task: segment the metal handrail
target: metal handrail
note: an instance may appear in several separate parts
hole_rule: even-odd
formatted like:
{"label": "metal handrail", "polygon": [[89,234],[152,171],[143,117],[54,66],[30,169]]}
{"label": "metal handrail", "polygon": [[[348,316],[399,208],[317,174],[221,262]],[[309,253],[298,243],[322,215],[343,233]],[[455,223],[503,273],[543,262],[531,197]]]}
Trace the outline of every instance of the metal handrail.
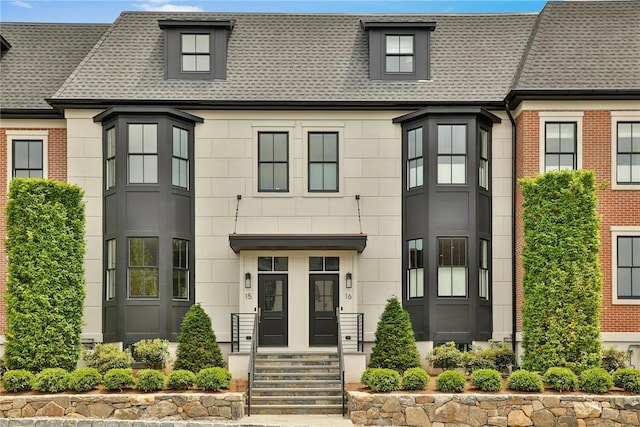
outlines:
{"label": "metal handrail", "polygon": [[342,416],[344,417],[346,414],[346,401],[345,378],[345,373],[342,340],[341,315],[340,313],[337,313],[338,341],[337,347],[338,353],[339,365],[339,369],[341,377],[341,384],[342,406]]}
{"label": "metal handrail", "polygon": [[247,415],[250,416],[251,414],[251,403],[252,391],[254,384],[254,380],[255,364],[256,356],[258,345],[258,332],[259,314],[255,313],[253,326],[253,330],[251,342],[251,348],[249,360],[248,385],[247,410]]}

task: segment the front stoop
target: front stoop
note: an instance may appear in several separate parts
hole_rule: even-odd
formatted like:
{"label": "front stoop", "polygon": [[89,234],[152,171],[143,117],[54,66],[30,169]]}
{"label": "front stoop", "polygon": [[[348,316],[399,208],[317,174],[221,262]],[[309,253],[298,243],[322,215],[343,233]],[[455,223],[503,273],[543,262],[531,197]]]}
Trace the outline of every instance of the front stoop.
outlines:
{"label": "front stoop", "polygon": [[342,395],[339,362],[337,353],[325,353],[257,353],[255,362],[254,383],[251,400],[251,414],[342,414]]}

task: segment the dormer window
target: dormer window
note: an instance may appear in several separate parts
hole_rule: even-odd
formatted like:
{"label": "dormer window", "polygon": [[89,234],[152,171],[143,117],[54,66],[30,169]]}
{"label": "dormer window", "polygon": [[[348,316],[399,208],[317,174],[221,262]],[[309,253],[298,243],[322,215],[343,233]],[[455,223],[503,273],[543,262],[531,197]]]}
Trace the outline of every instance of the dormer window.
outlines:
{"label": "dormer window", "polygon": [[226,79],[227,48],[229,34],[234,24],[234,20],[159,20],[159,25],[165,32],[165,78],[170,79],[203,80]]}
{"label": "dormer window", "polygon": [[370,80],[426,80],[430,78],[429,70],[430,60],[429,56],[430,48],[429,44],[430,34],[435,28],[435,22],[397,22],[361,21],[363,27],[369,34],[369,52]]}

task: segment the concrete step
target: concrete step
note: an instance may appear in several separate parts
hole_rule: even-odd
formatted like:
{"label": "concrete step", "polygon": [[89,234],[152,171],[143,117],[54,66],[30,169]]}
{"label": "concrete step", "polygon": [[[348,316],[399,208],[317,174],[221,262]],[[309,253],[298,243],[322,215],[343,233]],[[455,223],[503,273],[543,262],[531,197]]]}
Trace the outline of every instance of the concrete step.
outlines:
{"label": "concrete step", "polygon": [[339,367],[339,359],[321,359],[315,358],[313,359],[256,359],[255,362],[256,366],[332,366]]}
{"label": "concrete step", "polygon": [[328,405],[341,404],[342,400],[342,396],[262,396],[252,396],[252,405],[268,405],[272,406],[287,405],[294,405],[298,406],[313,405],[319,406]]}
{"label": "concrete step", "polygon": [[251,404],[251,414],[304,414],[308,415],[319,414],[342,414],[342,404],[316,405],[257,405]]}
{"label": "concrete step", "polygon": [[280,353],[256,353],[256,360],[267,360],[290,359],[297,359],[295,360],[307,359],[338,360],[338,356],[337,353],[293,353],[284,352]]}
{"label": "concrete step", "polygon": [[263,381],[278,381],[301,380],[316,380],[320,379],[329,380],[340,380],[340,374],[337,372],[333,373],[321,372],[274,372],[270,373],[254,373],[254,380]]}
{"label": "concrete step", "polygon": [[308,388],[312,389],[314,388],[341,387],[341,383],[340,380],[328,380],[324,379],[306,380],[288,379],[285,381],[273,381],[268,379],[264,380],[260,379],[256,379],[254,382],[254,389],[261,388]]}
{"label": "concrete step", "polygon": [[289,373],[299,373],[304,375],[313,373],[326,374],[335,374],[339,373],[338,367],[324,366],[260,366],[256,365],[254,372],[257,376],[264,373],[280,373],[284,374]]}
{"label": "concrete step", "polygon": [[342,396],[342,391],[339,386],[337,387],[309,388],[300,387],[302,388],[286,387],[254,387],[252,391],[252,397],[261,396],[320,396],[318,397],[327,396]]}

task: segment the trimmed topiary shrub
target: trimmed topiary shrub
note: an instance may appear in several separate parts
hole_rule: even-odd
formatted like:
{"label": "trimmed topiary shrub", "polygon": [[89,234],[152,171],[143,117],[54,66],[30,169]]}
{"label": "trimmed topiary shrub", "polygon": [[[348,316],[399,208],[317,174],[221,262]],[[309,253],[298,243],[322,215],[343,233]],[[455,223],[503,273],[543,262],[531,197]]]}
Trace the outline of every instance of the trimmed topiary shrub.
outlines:
{"label": "trimmed topiary shrub", "polygon": [[178,338],[178,344],[175,364],[174,369],[185,369],[196,373],[205,368],[218,367],[225,367],[221,352],[211,325],[211,321],[209,317],[198,304],[194,304],[188,310],[182,322],[180,334]]}
{"label": "trimmed topiary shrub", "polygon": [[229,387],[231,379],[231,373],[224,368],[218,367],[214,367],[212,368],[206,368],[201,370],[196,374],[195,383],[199,389],[210,391],[216,391],[222,389],[226,389]]}
{"label": "trimmed topiary shrub", "polygon": [[466,378],[462,373],[455,371],[445,371],[438,375],[436,379],[436,389],[443,392],[454,393],[458,393],[463,391],[465,387],[466,382]]}
{"label": "trimmed topiary shrub", "polygon": [[170,341],[161,339],[154,339],[152,340],[142,340],[132,345],[132,354],[133,358],[136,362],[141,363],[147,368],[152,369],[164,369],[169,359],[169,353],[168,349]]}
{"label": "trimmed topiary shrub", "polygon": [[7,206],[6,237],[5,245],[8,258],[8,274],[6,294],[7,326],[4,358],[9,369],[26,369],[35,373],[47,368],[75,369],[81,353],[81,336],[85,293],[84,256],[85,252],[84,229],[85,225],[83,191],[77,186],[52,180],[16,178],[11,181]]}
{"label": "trimmed topiary shrub", "polygon": [[186,390],[191,388],[195,383],[196,374],[190,371],[186,370],[177,370],[169,374],[167,381],[167,388],[171,389],[180,390]]}
{"label": "trimmed topiary shrub", "polygon": [[136,383],[136,387],[140,390],[144,392],[148,392],[162,390],[164,386],[165,378],[164,374],[158,370],[152,369],[145,369],[138,372],[138,378]]}
{"label": "trimmed topiary shrub", "polygon": [[507,387],[510,390],[519,391],[542,392],[544,388],[542,380],[538,374],[536,373],[525,370],[519,370],[512,373],[508,378]]}
{"label": "trimmed topiary shrub", "polygon": [[601,367],[607,371],[607,372],[612,373],[619,369],[626,368],[627,366],[627,361],[631,356],[632,350],[623,351],[619,351],[616,347],[611,347],[603,349],[601,363]]}
{"label": "trimmed topiary shrub", "polygon": [[495,369],[496,366],[491,353],[491,349],[473,346],[471,350],[462,353],[462,365],[467,373],[471,373],[479,369]]}
{"label": "trimmed topiary shrub", "polygon": [[131,367],[132,359],[129,350],[122,350],[115,344],[97,344],[93,351],[87,351],[84,356],[84,360],[88,367],[96,368],[103,376],[108,371],[116,368],[125,369]]}
{"label": "trimmed topiary shrub", "polygon": [[479,369],[474,371],[471,375],[471,382],[473,386],[483,391],[500,391],[502,388],[502,377],[500,373],[496,370],[492,369]]}
{"label": "trimmed topiary shrub", "polygon": [[575,391],[578,387],[578,378],[576,374],[568,368],[556,367],[552,367],[547,370],[544,375],[544,380],[547,385],[556,390],[561,391]]}
{"label": "trimmed topiary shrub", "polygon": [[35,378],[34,386],[33,388],[38,391],[55,393],[64,391],[68,388],[69,382],[69,373],[65,370],[61,368],[47,368],[38,373]]}
{"label": "trimmed topiary shrub", "polygon": [[389,392],[398,390],[400,386],[400,375],[396,370],[384,368],[376,368],[371,371],[369,377],[369,388],[376,392]]}
{"label": "trimmed topiary shrub", "polygon": [[426,388],[428,384],[429,380],[429,376],[426,371],[421,368],[408,368],[404,373],[402,377],[402,389],[407,390],[421,390]]}
{"label": "trimmed topiary shrub", "polygon": [[621,368],[614,372],[613,377],[613,381],[615,386],[636,394],[640,393],[640,369],[625,368]]}
{"label": "trimmed topiary shrub", "polygon": [[613,381],[611,376],[604,368],[592,368],[582,372],[579,381],[579,388],[585,392],[594,393],[602,393],[606,392],[613,387]]}
{"label": "trimmed topiary shrub", "polygon": [[135,384],[135,380],[133,376],[131,368],[115,368],[106,372],[103,379],[103,383],[106,390],[119,390],[121,391],[126,388],[132,388]]}
{"label": "trimmed topiary shrub", "polygon": [[415,341],[415,338],[408,313],[402,307],[398,300],[394,297],[387,299],[387,303],[378,323],[375,335],[375,343],[370,358],[368,367],[373,368],[385,368],[392,369],[400,373],[404,372],[407,368],[420,367],[420,358]]}
{"label": "trimmed topiary shrub", "polygon": [[462,367],[463,357],[463,353],[456,347],[455,342],[452,341],[436,347],[427,355],[427,359],[433,368],[440,368],[446,370],[456,369]]}
{"label": "trimmed topiary shrub", "polygon": [[32,390],[35,380],[35,376],[30,372],[21,368],[20,370],[7,370],[3,376],[2,380],[2,384],[5,390],[12,393],[16,392],[27,391]]}
{"label": "trimmed topiary shrub", "polygon": [[364,386],[370,387],[370,380],[371,374],[374,370],[379,368],[368,368],[362,373],[360,381]]}
{"label": "trimmed topiary shrub", "polygon": [[102,381],[102,375],[94,368],[80,368],[70,373],[69,382],[69,388],[74,391],[79,392],[91,391],[97,387]]}
{"label": "trimmed topiary shrub", "polygon": [[578,373],[588,368],[601,366],[600,312],[602,297],[602,278],[599,263],[600,232],[594,172],[586,170],[572,170],[546,173],[535,178],[525,178],[520,180],[523,196],[524,246],[522,258],[525,273],[523,280],[524,300],[522,308],[523,328],[523,345],[522,366],[526,369],[543,372],[551,367],[566,366]]}

